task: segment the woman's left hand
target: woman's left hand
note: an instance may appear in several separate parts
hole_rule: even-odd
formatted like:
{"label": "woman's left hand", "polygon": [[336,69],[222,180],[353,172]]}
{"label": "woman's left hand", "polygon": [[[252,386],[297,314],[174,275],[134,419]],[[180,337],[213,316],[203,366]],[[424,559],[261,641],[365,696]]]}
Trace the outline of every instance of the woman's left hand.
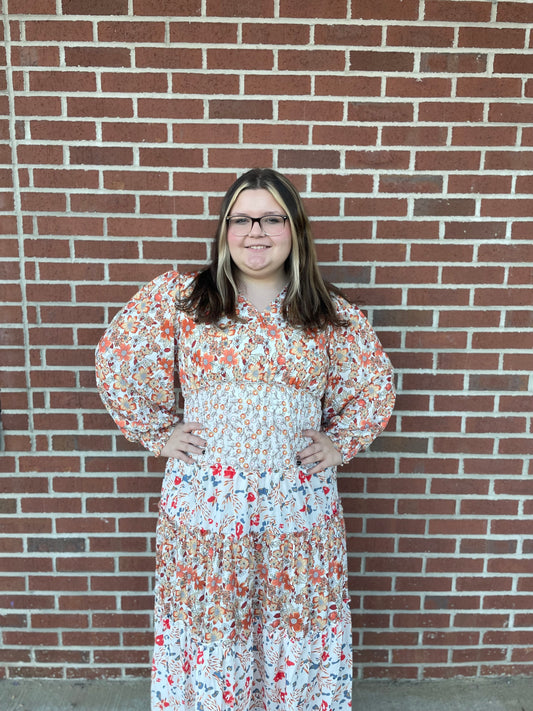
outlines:
{"label": "woman's left hand", "polygon": [[328,467],[342,465],[342,456],[331,440],[325,433],[312,429],[308,429],[301,432],[304,437],[310,438],[312,442],[298,453],[297,456],[303,466],[316,465],[307,472],[310,474],[315,474],[320,472]]}

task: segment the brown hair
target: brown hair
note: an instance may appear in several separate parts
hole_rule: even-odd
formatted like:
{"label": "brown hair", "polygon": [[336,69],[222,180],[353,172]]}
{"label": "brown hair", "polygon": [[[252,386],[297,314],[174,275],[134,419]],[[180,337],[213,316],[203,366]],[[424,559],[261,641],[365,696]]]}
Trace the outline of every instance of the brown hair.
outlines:
{"label": "brown hair", "polygon": [[287,213],[291,229],[292,248],[285,264],[288,280],[288,288],[282,304],[282,314],[291,325],[310,329],[323,328],[329,324],[336,326],[346,325],[338,316],[331,294],[343,295],[339,289],[324,281],[320,274],[309,221],[298,192],[294,186],[286,177],[274,170],[254,168],[239,177],[228,190],[223,199],[220,211],[212,259],[210,265],[196,276],[192,292],[178,304],[182,310],[193,315],[196,321],[206,323],[216,323],[223,317],[235,317],[238,291],[232,262],[227,241],[227,218],[238,196],[246,189],[266,189]]}

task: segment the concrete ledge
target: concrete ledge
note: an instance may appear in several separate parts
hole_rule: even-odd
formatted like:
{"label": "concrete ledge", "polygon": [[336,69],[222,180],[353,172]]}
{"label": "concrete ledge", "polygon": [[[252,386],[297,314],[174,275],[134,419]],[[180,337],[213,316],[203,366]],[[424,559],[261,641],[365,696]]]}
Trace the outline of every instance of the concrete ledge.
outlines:
{"label": "concrete ledge", "polygon": [[[355,684],[353,703],[354,711],[368,710],[373,711],[533,711],[533,677],[508,679],[471,679],[412,682],[366,681]],[[17,679],[13,680],[0,680],[0,710],[5,711],[149,711],[149,680],[108,681],[80,681]]]}

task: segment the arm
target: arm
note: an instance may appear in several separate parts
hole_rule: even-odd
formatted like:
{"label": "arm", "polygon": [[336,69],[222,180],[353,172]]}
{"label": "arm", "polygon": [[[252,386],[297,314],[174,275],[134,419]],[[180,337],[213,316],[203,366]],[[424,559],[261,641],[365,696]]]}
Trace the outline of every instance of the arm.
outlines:
{"label": "arm", "polygon": [[377,336],[362,313],[342,299],[337,299],[339,314],[349,322],[349,326],[341,328],[331,328],[328,343],[330,363],[327,385],[323,402],[322,430],[330,439],[342,457],[342,463],[346,463],[362,449],[366,448],[385,428],[392,413],[395,400],[392,364],[384,352]]}
{"label": "arm", "polygon": [[96,353],[96,375],[99,392],[106,407],[125,437],[131,441],[137,441],[158,456],[179,420],[176,410],[174,390],[174,375],[176,304],[180,289],[180,276],[175,272],[170,272],[157,278],[142,288],[115,317],[99,343]]}

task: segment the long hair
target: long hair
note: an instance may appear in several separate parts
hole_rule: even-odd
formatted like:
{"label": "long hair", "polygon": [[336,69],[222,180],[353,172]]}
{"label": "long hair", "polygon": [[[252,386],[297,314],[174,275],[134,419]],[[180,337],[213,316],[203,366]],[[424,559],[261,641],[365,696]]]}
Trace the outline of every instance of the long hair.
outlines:
{"label": "long hair", "polygon": [[336,326],[346,325],[338,316],[331,294],[343,295],[339,289],[324,281],[319,271],[309,220],[298,192],[292,183],[283,175],[272,169],[255,168],[240,176],[228,190],[222,200],[211,263],[196,276],[191,293],[180,302],[179,308],[192,315],[198,323],[216,323],[223,317],[235,318],[238,293],[235,275],[235,266],[231,258],[227,240],[227,218],[236,200],[245,189],[266,189],[285,211],[289,219],[292,241],[291,252],[284,265],[288,280],[288,286],[282,305],[282,314],[289,324],[307,329],[321,329],[330,324]]}

